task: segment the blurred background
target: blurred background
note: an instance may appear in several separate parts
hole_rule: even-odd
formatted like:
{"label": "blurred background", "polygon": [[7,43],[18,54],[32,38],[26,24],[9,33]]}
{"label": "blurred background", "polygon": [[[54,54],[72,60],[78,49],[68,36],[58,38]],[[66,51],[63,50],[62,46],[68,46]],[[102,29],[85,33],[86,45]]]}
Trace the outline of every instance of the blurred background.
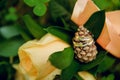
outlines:
{"label": "blurred background", "polygon": [[[15,78],[19,76],[15,74],[17,73],[17,68],[18,67],[16,67],[19,62],[18,53],[18,48],[25,42],[33,39],[37,37],[32,33],[36,28],[32,28],[32,30],[30,30],[30,27],[26,27],[23,20],[23,16],[27,14],[28,15],[37,23],[35,24],[39,24],[39,26],[46,27],[52,25],[57,26],[61,26],[67,28],[71,26],[76,26],[70,19],[72,13],[76,0],[0,0],[0,80],[19,80]],[[114,79],[119,80],[120,78],[120,60],[112,57],[108,58],[105,59],[107,59],[104,63],[103,65],[108,65],[105,70],[105,68],[101,70],[102,75],[115,77]],[[102,10],[108,11],[119,10],[120,8],[120,0],[93,0],[98,7]],[[113,80],[111,79],[103,78],[102,80]],[[109,66],[108,63],[108,62],[109,60],[110,64]],[[36,26],[34,25],[32,25],[32,27]],[[110,73],[110,75],[107,74]],[[100,77],[102,76],[100,75],[99,75]],[[105,66],[100,66],[103,67]]]}

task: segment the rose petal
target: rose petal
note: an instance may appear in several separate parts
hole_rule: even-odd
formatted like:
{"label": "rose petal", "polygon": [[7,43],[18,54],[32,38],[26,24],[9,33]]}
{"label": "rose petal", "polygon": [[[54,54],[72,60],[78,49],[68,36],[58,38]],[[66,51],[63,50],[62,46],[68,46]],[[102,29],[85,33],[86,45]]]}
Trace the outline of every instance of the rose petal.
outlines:
{"label": "rose petal", "polygon": [[106,22],[103,29],[101,34],[97,41],[102,47],[108,51],[113,55],[116,57],[120,58],[120,45],[119,40],[120,42],[120,35],[119,37],[120,31],[120,25],[119,21],[120,17],[120,11],[114,11],[110,12],[107,12],[106,15]]}
{"label": "rose petal", "polygon": [[120,39],[120,21],[119,23],[120,17],[120,9],[119,11],[115,11],[109,12],[106,14],[106,16],[108,20],[106,22],[108,26],[106,27],[108,27],[108,31],[110,36],[111,41],[106,48],[111,54],[119,58],[120,58],[120,41],[119,43]]}
{"label": "rose petal", "polygon": [[98,11],[99,10],[93,2],[92,0],[77,0],[77,1],[74,8],[73,13],[71,18],[72,20],[73,21],[80,26],[84,24],[85,24],[85,23],[89,18],[91,15],[92,14],[96,11]]}
{"label": "rose petal", "polygon": [[97,41],[101,46],[101,47],[105,48],[108,44],[110,41],[110,39],[107,26],[106,23],[105,24],[101,33],[97,40]]}
{"label": "rose petal", "polygon": [[[97,40],[97,41],[102,47],[108,51],[113,55],[119,58],[120,58],[120,42],[119,44],[120,38],[120,21],[119,23],[120,15],[120,10],[116,11],[108,12],[106,14],[106,21],[103,29],[98,39]],[[73,13],[71,18],[74,22],[80,26],[84,25],[85,23],[94,12],[99,10],[96,6],[92,1],[93,0],[77,0],[76,4],[75,5]]]}
{"label": "rose petal", "polygon": [[34,76],[33,77],[41,79],[42,78],[46,76],[56,69],[54,66],[52,66],[48,60],[49,56],[53,53],[55,52],[64,50],[64,48],[69,47],[69,45],[58,38],[50,34],[46,34],[43,38],[39,40],[35,40],[29,41],[22,46],[20,47],[19,51],[20,65],[22,68],[23,69],[26,71],[24,72],[30,76]]}
{"label": "rose petal", "polygon": [[94,76],[90,73],[86,71],[80,71],[82,72],[78,72],[78,75],[84,80],[96,80]]}

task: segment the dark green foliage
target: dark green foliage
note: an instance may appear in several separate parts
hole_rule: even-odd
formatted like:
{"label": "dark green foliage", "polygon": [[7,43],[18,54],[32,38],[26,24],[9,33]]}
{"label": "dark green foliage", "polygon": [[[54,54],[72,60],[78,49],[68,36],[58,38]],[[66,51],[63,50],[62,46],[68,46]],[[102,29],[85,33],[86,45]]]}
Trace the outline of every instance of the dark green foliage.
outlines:
{"label": "dark green foliage", "polygon": [[101,78],[103,79],[100,80],[115,80],[115,78],[114,74],[111,74],[106,77],[105,76]]}
{"label": "dark green foliage", "polygon": [[102,10],[110,11],[115,10],[116,10],[120,9],[120,0],[93,0],[96,5]]}
{"label": "dark green foliage", "polygon": [[[73,60],[72,64],[68,67],[62,71],[62,77],[61,75],[62,79],[63,80],[70,80],[74,75],[76,73],[79,71],[82,71],[91,69],[96,66],[103,61],[104,58],[106,54],[105,51],[103,51],[99,52],[99,55],[97,57],[97,59],[89,63],[85,64],[86,63],[81,63],[75,60]],[[71,77],[70,78],[70,76],[71,76]]]}
{"label": "dark green foliage", "polygon": [[13,39],[1,41],[0,48],[0,56],[8,57],[15,56],[16,56],[18,52],[18,49],[24,42],[25,41],[19,38],[11,38]]}
{"label": "dark green foliage", "polygon": [[46,13],[47,9],[46,5],[44,4],[47,2],[49,2],[49,0],[24,0],[24,1],[28,6],[33,7],[35,7],[33,9],[33,13],[38,16],[42,16]]}
{"label": "dark green foliage", "polygon": [[[102,73],[100,72],[104,72],[112,67],[112,65],[114,65],[115,60],[116,59],[110,56],[105,56],[104,61],[103,59],[102,63],[100,63],[98,67],[97,72]],[[108,63],[109,61],[109,65]],[[104,66],[104,67],[103,68],[103,66]]]}
{"label": "dark green foliage", "polygon": [[[18,55],[17,55],[19,47],[26,41],[34,39],[39,39],[47,33],[50,33],[58,37],[69,44],[71,46],[68,48],[66,48],[62,51],[56,52],[51,55],[49,59],[53,65],[63,70],[62,71],[62,72],[60,76],[59,76],[61,80],[73,80],[71,79],[79,80],[83,80],[78,76],[77,72],[79,71],[83,71],[84,70],[89,71],[101,80],[119,80],[120,78],[120,60],[110,55],[97,44],[98,53],[97,58],[93,61],[89,63],[85,64],[86,63],[81,63],[74,59],[74,54],[72,46],[72,39],[74,35],[74,32],[76,32],[78,26],[71,21],[71,17],[72,13],[75,3],[78,0],[11,0],[1,0],[0,3],[0,32],[0,80],[14,80],[15,76],[15,69],[13,69],[13,64],[18,63],[19,61]],[[93,0],[93,2],[103,11],[98,11],[94,13],[84,25],[85,27],[93,33],[95,41],[98,38],[102,30],[105,20],[105,12],[107,11],[111,11],[120,9],[120,0]],[[64,57],[65,61],[62,61]],[[27,14],[29,15],[24,15]],[[39,23],[41,24],[36,24]]]}
{"label": "dark green foliage", "polygon": [[35,37],[33,38],[38,38],[38,39],[45,35],[46,33],[45,29],[44,31],[43,28],[43,27],[37,24],[29,15],[25,15],[23,18],[24,22],[26,25],[31,34]]}
{"label": "dark green foliage", "polygon": [[60,69],[64,69],[70,65],[73,60],[74,54],[73,50],[70,46],[69,48],[66,48],[62,51],[56,52],[51,55],[50,54],[49,61],[50,59],[51,64]]}
{"label": "dark green foliage", "polygon": [[51,26],[46,29],[45,30],[50,33],[60,38],[66,42],[68,43],[72,43],[72,39],[73,35],[74,35],[72,31],[69,31],[63,28],[56,26]]}
{"label": "dark green foliage", "polygon": [[105,20],[105,11],[97,11],[99,12],[95,12],[94,15],[93,13],[89,19],[84,25],[89,31],[90,29],[90,33],[91,31],[94,36],[95,41],[99,36],[103,28]]}
{"label": "dark green foliage", "polygon": [[20,35],[19,27],[17,26],[13,26],[15,25],[11,26],[4,26],[0,28],[0,30],[1,36],[7,39],[9,39],[18,35]]}
{"label": "dark green foliage", "polygon": [[[71,14],[70,13],[69,11],[68,11],[61,5],[56,1],[55,0],[51,0],[49,4],[50,6],[50,10],[52,10],[51,13],[53,19],[56,20],[57,18],[64,17],[70,19]],[[53,7],[53,5],[54,5],[54,6]]]}

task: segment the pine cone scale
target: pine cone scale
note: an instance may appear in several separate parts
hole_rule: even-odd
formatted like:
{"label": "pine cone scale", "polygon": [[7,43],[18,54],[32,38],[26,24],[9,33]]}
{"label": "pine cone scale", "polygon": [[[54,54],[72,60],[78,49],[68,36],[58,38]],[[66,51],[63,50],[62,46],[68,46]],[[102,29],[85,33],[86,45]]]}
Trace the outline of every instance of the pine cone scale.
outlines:
{"label": "pine cone scale", "polygon": [[75,33],[75,37],[73,39],[73,43],[75,55],[75,58],[79,60],[81,62],[85,62],[86,63],[91,61],[95,59],[97,54],[97,48],[96,48],[94,40],[91,33],[85,28],[83,27],[79,27],[77,32]]}

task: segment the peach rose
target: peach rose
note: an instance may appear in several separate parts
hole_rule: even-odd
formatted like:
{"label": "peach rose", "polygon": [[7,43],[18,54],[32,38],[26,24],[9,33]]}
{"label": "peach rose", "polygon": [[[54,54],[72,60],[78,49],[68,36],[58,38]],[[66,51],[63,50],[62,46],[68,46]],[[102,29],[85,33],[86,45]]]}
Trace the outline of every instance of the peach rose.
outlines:
{"label": "peach rose", "polygon": [[[118,10],[116,11],[106,12],[106,19],[105,24],[101,33],[101,34],[97,40],[98,43],[105,49],[113,55],[118,58],[120,58],[120,41],[119,43],[120,39],[120,21],[119,23],[120,17],[120,10]],[[76,4],[75,5],[71,19],[77,24],[80,26],[84,24],[85,24],[85,23],[93,13],[99,10],[100,10],[93,2],[92,0],[77,0]]]}
{"label": "peach rose", "polygon": [[52,73],[54,75],[51,75],[51,76],[55,75],[54,76],[57,74],[60,74],[61,70],[60,70],[56,68],[52,65],[51,64],[48,59],[51,54],[55,52],[64,50],[64,48],[69,47],[69,45],[63,41],[56,37],[48,33],[49,34],[47,34],[39,40],[32,40],[27,42],[20,47],[18,52],[20,61],[20,67],[24,74],[29,75],[27,76],[31,79],[29,80],[37,80],[35,79],[44,80],[48,80],[43,78],[45,78]]}

